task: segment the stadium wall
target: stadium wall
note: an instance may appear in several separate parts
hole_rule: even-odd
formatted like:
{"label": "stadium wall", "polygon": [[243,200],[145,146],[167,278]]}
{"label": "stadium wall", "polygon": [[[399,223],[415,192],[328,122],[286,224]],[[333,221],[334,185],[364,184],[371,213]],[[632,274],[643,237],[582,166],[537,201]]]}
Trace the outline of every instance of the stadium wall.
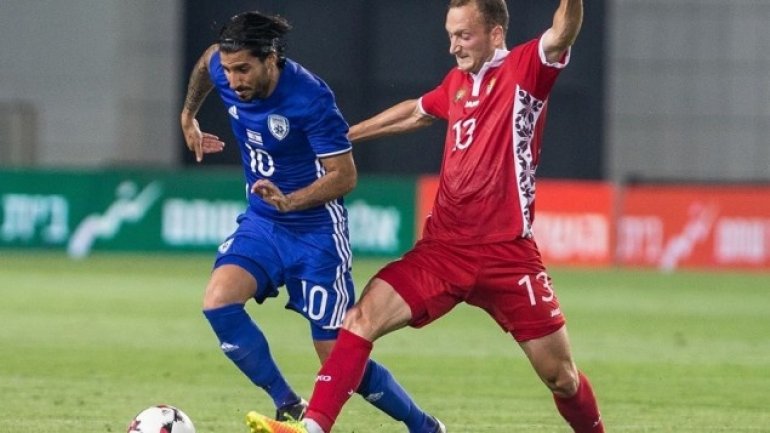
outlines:
{"label": "stadium wall", "polygon": [[[0,77],[0,165],[97,167],[138,164],[171,167],[188,158],[178,126],[178,114],[191,65],[225,19],[242,10],[256,7],[285,14],[297,25],[290,42],[290,54],[320,74],[337,90],[338,101],[350,122],[358,121],[401,99],[414,96],[436,84],[451,65],[442,20],[445,3],[402,0],[398,2],[281,0],[212,2],[204,0],[132,1],[110,0],[29,1],[3,0],[0,7]],[[540,175],[553,178],[599,178],[616,182],[656,179],[692,181],[770,181],[770,103],[770,84],[766,73],[770,58],[770,1],[720,0],[679,2],[664,0],[606,0],[585,2],[586,18],[569,67],[560,77],[552,101]],[[444,128],[438,123],[433,128],[394,140],[366,143],[357,154],[361,173],[437,172]],[[512,12],[510,44],[540,32],[551,16],[555,2],[507,2]],[[222,138],[230,136],[219,102],[206,103],[221,126]],[[392,43],[395,37],[416,43]],[[399,23],[399,35],[393,33],[393,23]],[[207,120],[206,129],[218,126]],[[364,85],[364,76],[374,81]]]}
{"label": "stadium wall", "polygon": [[[770,185],[616,184],[597,181],[540,180],[537,185],[535,235],[546,265],[597,267],[622,266],[656,268],[666,271],[689,268],[770,270],[770,201]],[[203,176],[199,170],[16,170],[0,170],[0,249],[41,249],[65,251],[73,258],[84,258],[94,251],[170,252],[213,252],[235,227],[235,218],[246,206],[242,175],[237,169],[207,170]],[[356,256],[396,257],[404,252],[420,237],[422,225],[432,206],[437,186],[437,177],[364,177],[346,200],[349,213],[351,243]]]}
{"label": "stadium wall", "polygon": [[770,181],[770,149],[767,138],[770,134],[770,82],[766,73],[770,62],[770,1],[744,0],[677,1],[666,0],[613,0],[608,3],[606,139],[605,158],[607,171],[603,179],[616,181],[663,179],[677,181],[743,182]]}
{"label": "stadium wall", "polygon": [[[87,167],[135,164],[165,166],[177,164],[179,139],[178,115],[181,104],[180,87],[182,0],[149,1],[145,0],[78,0],[54,1],[1,0],[0,5],[0,78],[0,166]],[[17,129],[19,133],[9,134],[11,129]]]}

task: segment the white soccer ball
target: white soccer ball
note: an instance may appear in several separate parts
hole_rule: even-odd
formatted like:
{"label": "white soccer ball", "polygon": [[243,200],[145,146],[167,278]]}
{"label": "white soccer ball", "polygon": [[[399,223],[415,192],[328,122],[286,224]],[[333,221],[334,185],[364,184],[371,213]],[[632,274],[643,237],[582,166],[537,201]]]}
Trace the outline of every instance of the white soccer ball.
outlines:
{"label": "white soccer ball", "polygon": [[175,407],[167,405],[156,405],[148,408],[136,415],[128,426],[127,433],[195,433],[195,428],[190,418],[182,411]]}

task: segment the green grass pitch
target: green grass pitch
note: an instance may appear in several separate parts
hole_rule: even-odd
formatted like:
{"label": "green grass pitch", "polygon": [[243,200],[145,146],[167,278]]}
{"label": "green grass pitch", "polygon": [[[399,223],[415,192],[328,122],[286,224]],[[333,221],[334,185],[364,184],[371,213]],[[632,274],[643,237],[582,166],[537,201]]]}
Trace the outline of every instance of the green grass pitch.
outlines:
{"label": "green grass pitch", "polygon": [[[247,410],[274,412],[268,397],[250,384],[224,357],[200,311],[201,294],[208,277],[211,256],[100,255],[74,262],[57,253],[24,253],[0,251],[0,432],[38,433],[124,432],[131,417],[150,404],[165,403],[179,406],[193,418],[199,433],[246,433],[243,418]],[[653,271],[552,269],[551,274],[569,324],[575,359],[591,378],[599,399],[608,432],[770,432],[770,274],[695,272],[663,274]],[[388,366],[424,408],[442,418],[451,433],[568,432],[544,386],[538,381],[517,345],[479,310],[461,305],[445,318],[422,330],[406,329],[382,338],[375,348],[374,357]],[[271,340],[273,353],[290,382],[307,397],[318,367],[305,322],[299,315],[283,310],[284,295],[261,306],[249,305],[249,310]],[[357,396],[345,408],[335,431],[365,433],[403,432],[404,428],[372,408]],[[383,262],[363,259],[354,262],[358,288]]]}

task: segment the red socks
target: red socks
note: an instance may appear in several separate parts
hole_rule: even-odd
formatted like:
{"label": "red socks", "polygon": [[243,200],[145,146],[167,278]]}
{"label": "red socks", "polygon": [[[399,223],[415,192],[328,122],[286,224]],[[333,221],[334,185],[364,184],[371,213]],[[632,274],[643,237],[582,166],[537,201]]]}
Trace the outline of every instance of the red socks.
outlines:
{"label": "red socks", "polygon": [[336,343],[329,357],[324,363],[317,376],[306,417],[316,421],[323,430],[328,433],[336,420],[344,404],[360,385],[373,344],[369,341],[344,329],[340,329]]}
{"label": "red socks", "polygon": [[573,396],[569,398],[564,398],[554,395],[554,399],[558,410],[565,419],[571,426],[575,433],[604,433],[604,428],[600,416],[596,400],[588,378],[581,372],[579,372],[579,385],[577,393]]}
{"label": "red socks", "polygon": [[[326,433],[330,432],[345,403],[360,385],[373,345],[370,341],[341,328],[336,343],[329,357],[319,371],[306,416],[315,421]],[[604,429],[600,416],[596,400],[588,378],[579,371],[579,386],[576,394],[568,398],[562,398],[554,395],[554,400],[559,412],[572,427],[575,433],[604,433]]]}

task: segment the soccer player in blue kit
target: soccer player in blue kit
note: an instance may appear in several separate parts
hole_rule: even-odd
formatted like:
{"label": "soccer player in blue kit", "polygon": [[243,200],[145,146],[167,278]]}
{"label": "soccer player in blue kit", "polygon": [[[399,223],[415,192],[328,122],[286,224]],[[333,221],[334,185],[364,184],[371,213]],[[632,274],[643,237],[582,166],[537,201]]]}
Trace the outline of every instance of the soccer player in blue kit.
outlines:
{"label": "soccer player in blue kit", "polygon": [[[221,349],[251,381],[269,394],[276,406],[276,420],[301,419],[308,404],[292,390],[272,358],[266,337],[245,310],[245,303],[253,298],[260,304],[270,297],[277,296],[279,287],[285,286],[288,293],[287,307],[303,315],[309,322],[314,347],[322,363],[327,358],[333,346],[346,311],[353,305],[354,297],[346,211],[342,197],[355,187],[357,175],[347,134],[348,126],[337,107],[332,92],[321,79],[285,56],[284,36],[291,28],[284,18],[246,11],[231,18],[220,31],[219,40],[204,52],[192,71],[180,121],[187,145],[200,163],[206,153],[221,152],[225,143],[216,136],[202,132],[195,117],[210,91],[215,87],[226,107],[234,134],[239,146],[247,185],[248,209],[237,218],[237,230],[220,245],[203,300],[203,312],[219,340]],[[395,419],[404,422],[410,433],[439,433],[445,430],[435,418],[423,412],[383,366],[370,360],[358,392],[375,406]]]}

